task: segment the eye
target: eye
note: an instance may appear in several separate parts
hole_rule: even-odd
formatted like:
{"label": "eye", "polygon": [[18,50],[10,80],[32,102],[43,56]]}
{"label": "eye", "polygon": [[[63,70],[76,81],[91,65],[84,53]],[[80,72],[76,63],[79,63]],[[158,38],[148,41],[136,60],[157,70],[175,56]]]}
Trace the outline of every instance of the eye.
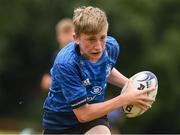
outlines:
{"label": "eye", "polygon": [[88,41],[92,43],[96,42],[96,39],[94,38],[89,38]]}
{"label": "eye", "polygon": [[100,38],[102,42],[104,40],[106,39],[106,36],[103,36]]}
{"label": "eye", "polygon": [[93,38],[90,38],[89,41],[95,41],[97,39]]}

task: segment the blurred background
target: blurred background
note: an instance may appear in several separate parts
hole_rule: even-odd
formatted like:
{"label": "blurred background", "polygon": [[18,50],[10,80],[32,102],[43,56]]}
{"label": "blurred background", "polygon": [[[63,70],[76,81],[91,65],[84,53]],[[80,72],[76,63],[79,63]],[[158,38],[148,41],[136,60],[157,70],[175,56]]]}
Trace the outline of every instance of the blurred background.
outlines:
{"label": "blurred background", "polygon": [[[58,47],[55,34],[55,26],[58,21],[64,17],[68,17],[72,18],[74,8],[81,6],[86,6],[90,5],[99,7],[107,13],[109,24],[109,30],[108,34],[114,36],[120,44],[121,52],[116,67],[120,72],[129,77],[140,71],[149,70],[156,74],[159,84],[158,94],[155,102],[150,110],[139,117],[130,119],[125,118],[119,126],[120,132],[124,134],[131,133],[180,133],[180,121],[179,108],[180,104],[178,99],[180,99],[180,49],[180,0],[94,0],[16,0],[12,1],[8,0],[0,0],[0,133],[19,133],[26,129],[31,129],[36,133],[41,133],[42,128],[41,123],[43,102],[47,93],[41,90],[40,83],[42,74],[50,70],[50,60],[53,53]],[[109,85],[107,91],[108,98],[118,95],[121,89]],[[111,89],[115,89],[113,93]]]}

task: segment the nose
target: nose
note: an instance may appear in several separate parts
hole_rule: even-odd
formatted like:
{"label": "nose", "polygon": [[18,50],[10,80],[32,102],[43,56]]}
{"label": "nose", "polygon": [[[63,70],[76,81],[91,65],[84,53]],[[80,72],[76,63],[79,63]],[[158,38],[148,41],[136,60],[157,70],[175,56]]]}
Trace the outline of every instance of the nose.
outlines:
{"label": "nose", "polygon": [[98,39],[95,45],[95,50],[101,50],[102,48],[101,41],[99,40]]}

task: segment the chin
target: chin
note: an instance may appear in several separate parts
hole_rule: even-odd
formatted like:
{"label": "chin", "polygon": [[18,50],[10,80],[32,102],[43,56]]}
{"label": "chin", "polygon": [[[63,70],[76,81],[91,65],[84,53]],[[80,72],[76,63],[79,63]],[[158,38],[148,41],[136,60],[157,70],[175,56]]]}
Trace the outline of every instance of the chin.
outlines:
{"label": "chin", "polygon": [[95,55],[94,59],[98,60],[103,56],[101,54],[96,56]]}

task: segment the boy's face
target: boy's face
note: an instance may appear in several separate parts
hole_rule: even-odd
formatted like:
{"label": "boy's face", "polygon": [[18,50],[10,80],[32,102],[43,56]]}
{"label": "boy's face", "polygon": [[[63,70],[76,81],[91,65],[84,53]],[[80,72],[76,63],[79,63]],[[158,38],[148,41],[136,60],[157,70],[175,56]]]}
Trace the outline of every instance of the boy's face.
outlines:
{"label": "boy's face", "polygon": [[80,34],[80,36],[76,37],[78,36],[74,35],[74,38],[76,42],[79,46],[80,47],[80,51],[81,55],[82,55],[92,62],[93,63],[99,62],[98,61],[101,57],[103,53],[105,47],[105,43],[107,35],[107,28],[104,28],[102,31],[96,34],[83,34],[85,33]]}
{"label": "boy's face", "polygon": [[57,40],[60,46],[58,47],[62,48],[72,41],[73,41],[73,31],[74,33],[73,29],[67,29],[69,30],[64,31],[66,30],[59,30],[57,33]]}

